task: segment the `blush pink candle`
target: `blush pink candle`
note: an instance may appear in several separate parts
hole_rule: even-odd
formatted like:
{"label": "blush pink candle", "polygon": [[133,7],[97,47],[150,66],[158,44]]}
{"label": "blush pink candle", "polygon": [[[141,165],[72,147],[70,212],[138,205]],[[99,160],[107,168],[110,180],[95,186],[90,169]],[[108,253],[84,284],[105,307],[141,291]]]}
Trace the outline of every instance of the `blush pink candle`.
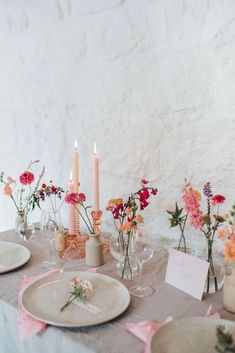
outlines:
{"label": "blush pink candle", "polygon": [[[75,205],[69,204],[69,235],[74,235],[75,233],[75,217],[74,206]],[[68,189],[69,193],[73,193],[74,191],[74,181],[72,179],[72,170],[70,173],[70,178],[68,186]]]}
{"label": "blush pink candle", "polygon": [[97,154],[96,148],[96,144],[94,144],[94,148],[93,163],[93,187],[94,205],[94,211],[98,211],[100,210],[99,201],[99,161],[100,159],[98,155]]}
{"label": "blush pink candle", "polygon": [[79,163],[78,148],[77,141],[75,141],[74,146],[74,192],[78,193],[79,183]]}

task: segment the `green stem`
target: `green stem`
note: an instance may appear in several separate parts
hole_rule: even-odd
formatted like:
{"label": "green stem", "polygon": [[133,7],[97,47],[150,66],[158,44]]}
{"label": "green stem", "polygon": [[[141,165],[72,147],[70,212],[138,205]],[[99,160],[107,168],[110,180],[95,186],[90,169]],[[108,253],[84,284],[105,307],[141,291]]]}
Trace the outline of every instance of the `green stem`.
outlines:
{"label": "green stem", "polygon": [[76,205],[75,207],[79,214],[82,218],[86,225],[90,234],[94,234],[94,230],[92,226],[92,228],[90,228],[88,222],[87,224],[86,220],[80,211],[78,207],[77,209]]}

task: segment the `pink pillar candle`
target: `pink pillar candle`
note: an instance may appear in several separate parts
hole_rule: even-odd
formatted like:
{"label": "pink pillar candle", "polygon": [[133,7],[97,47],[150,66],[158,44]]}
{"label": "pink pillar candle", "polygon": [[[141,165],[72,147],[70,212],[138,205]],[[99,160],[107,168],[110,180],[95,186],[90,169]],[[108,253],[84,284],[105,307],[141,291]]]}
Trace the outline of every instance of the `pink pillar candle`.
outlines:
{"label": "pink pillar candle", "polygon": [[96,143],[94,146],[93,164],[93,188],[94,206],[94,211],[98,211],[100,210],[99,201],[99,161],[100,159],[96,151]]}
{"label": "pink pillar candle", "polygon": [[75,141],[74,146],[74,192],[77,193],[78,193],[79,183],[79,161],[78,150],[77,141]]}
{"label": "pink pillar candle", "polygon": [[[69,205],[69,235],[74,235],[75,233],[75,218],[74,205],[70,204]],[[68,189],[69,193],[73,193],[74,191],[74,181],[72,179],[72,170],[70,173],[70,180],[68,185]]]}

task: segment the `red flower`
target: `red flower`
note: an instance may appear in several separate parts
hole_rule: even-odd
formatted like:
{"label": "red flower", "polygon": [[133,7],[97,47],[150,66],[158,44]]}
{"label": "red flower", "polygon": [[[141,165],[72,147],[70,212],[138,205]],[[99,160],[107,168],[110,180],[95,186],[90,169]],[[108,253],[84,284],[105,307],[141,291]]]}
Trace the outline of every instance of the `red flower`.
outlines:
{"label": "red flower", "polygon": [[148,184],[148,180],[144,179],[141,179],[141,184],[145,184],[144,185]]}
{"label": "red flower", "polygon": [[145,208],[150,204],[145,200],[147,199],[141,199],[140,206],[140,210],[144,210],[144,208]]}
{"label": "red flower", "polygon": [[217,194],[218,195],[214,195],[212,198],[212,205],[214,206],[218,204],[222,204],[225,200],[225,197],[223,195]]}
{"label": "red flower", "polygon": [[139,192],[139,194],[141,201],[144,200],[148,199],[150,196],[149,192],[147,188],[144,188],[143,190]]}
{"label": "red flower", "polygon": [[53,184],[51,187],[51,191],[52,193],[56,193],[57,189],[57,186],[56,188]]}
{"label": "red flower", "polygon": [[34,180],[34,174],[29,171],[26,171],[20,175],[19,179],[21,184],[26,185],[30,185]]}
{"label": "red flower", "polygon": [[66,195],[65,200],[66,202],[71,204],[76,205],[76,204],[84,202],[86,200],[86,196],[82,193],[71,193]]}
{"label": "red flower", "polygon": [[157,195],[158,189],[154,189],[154,187],[151,192],[152,195]]}
{"label": "red flower", "polygon": [[44,182],[42,185],[43,190],[44,189],[46,188],[46,184]]}
{"label": "red flower", "polygon": [[123,203],[121,203],[117,205],[112,211],[114,219],[118,219],[119,217],[119,213],[120,209],[122,212],[123,208]]}

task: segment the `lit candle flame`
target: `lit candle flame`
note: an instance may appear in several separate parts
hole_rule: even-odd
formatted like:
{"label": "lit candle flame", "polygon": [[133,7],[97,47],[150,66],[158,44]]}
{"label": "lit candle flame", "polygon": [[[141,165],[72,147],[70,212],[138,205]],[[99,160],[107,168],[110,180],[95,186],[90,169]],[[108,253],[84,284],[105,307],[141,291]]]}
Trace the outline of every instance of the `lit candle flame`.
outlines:
{"label": "lit candle flame", "polygon": [[72,169],[70,172],[70,181],[74,180],[73,179]]}
{"label": "lit candle flame", "polygon": [[94,154],[97,154],[97,150],[96,143],[94,143]]}
{"label": "lit candle flame", "polygon": [[79,148],[78,147],[78,143],[77,140],[75,140],[74,145],[75,149]]}

